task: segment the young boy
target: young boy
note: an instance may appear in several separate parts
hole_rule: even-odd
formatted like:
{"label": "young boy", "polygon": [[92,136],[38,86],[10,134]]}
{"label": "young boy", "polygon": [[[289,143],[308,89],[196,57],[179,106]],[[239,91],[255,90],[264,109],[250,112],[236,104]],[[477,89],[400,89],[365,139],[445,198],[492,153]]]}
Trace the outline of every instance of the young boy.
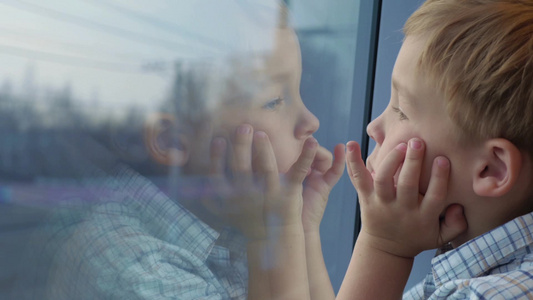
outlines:
{"label": "young boy", "polygon": [[427,0],[407,21],[404,30],[406,36],[393,70],[391,100],[385,111],[367,127],[367,132],[377,145],[364,166],[356,142],[348,142],[347,163],[350,177],[359,194],[363,225],[355,246],[351,263],[338,295],[338,299],[397,299],[401,297],[415,257],[421,251],[446,245],[450,250],[432,260],[432,271],[425,280],[404,295],[405,299],[531,299],[533,285],[533,104],[533,2],[514,0]]}
{"label": "young boy", "polygon": [[[264,42],[272,42],[266,52],[247,51],[204,64],[180,65],[173,90],[173,100],[179,103],[174,114],[156,114],[148,120],[144,134],[146,146],[156,161],[184,173],[172,178],[166,192],[127,166],[116,164],[97,171],[82,184],[90,186],[91,206],[70,208],[49,228],[52,236],[44,250],[51,256],[44,270],[45,288],[28,297],[56,299],[247,299],[270,299],[287,296],[286,291],[297,298],[332,292],[321,257],[319,226],[329,192],[344,170],[344,154],[342,145],[335,150],[336,159],[311,136],[319,127],[318,119],[305,107],[299,93],[301,72],[300,49],[294,32],[282,20],[273,28],[264,27],[269,34],[254,37]],[[280,6],[280,16],[286,16],[285,8]],[[292,278],[305,284],[293,285]],[[297,254],[286,259],[285,253]]]}
{"label": "young boy", "polygon": [[[250,298],[257,299],[274,299],[288,293],[298,298],[311,295],[318,300],[323,293],[334,294],[322,259],[319,227],[329,193],[342,174],[344,167],[344,153],[342,144],[336,146],[334,162],[329,151],[319,146],[312,135],[318,128],[318,119],[308,111],[299,95],[301,68],[299,45],[294,31],[286,26],[275,30],[273,52],[264,58],[254,56],[233,61],[222,82],[226,83],[220,93],[220,105],[210,113],[201,117],[201,123],[192,127],[194,120],[186,120],[187,126],[183,122],[167,115],[153,117],[147,129],[146,140],[152,154],[159,162],[177,165],[183,169],[187,176],[212,176],[216,193],[182,202],[186,208],[212,227],[220,230],[229,224],[243,232],[247,240]],[[200,68],[193,68],[187,77],[200,79],[200,87],[205,87],[206,76],[197,72],[215,74],[221,67],[207,64]],[[169,129],[174,130],[193,128],[178,139],[175,146],[165,149]],[[184,80],[180,91],[198,91],[193,82]],[[259,58],[262,64],[257,68],[247,64],[256,63]],[[181,95],[191,100],[193,95]],[[265,186],[255,184],[259,179]],[[306,178],[305,189],[302,184]]]}

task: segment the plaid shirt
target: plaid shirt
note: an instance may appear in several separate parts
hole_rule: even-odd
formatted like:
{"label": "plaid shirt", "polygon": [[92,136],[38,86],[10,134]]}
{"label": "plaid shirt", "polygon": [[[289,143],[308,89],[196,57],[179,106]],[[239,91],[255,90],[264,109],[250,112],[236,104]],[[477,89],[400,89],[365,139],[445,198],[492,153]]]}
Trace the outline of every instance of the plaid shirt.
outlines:
{"label": "plaid shirt", "polygon": [[126,168],[122,168],[104,184],[96,185],[101,198],[107,198],[95,205],[91,203],[89,212],[70,208],[64,211],[51,228],[53,239],[48,242],[46,252],[53,258],[47,262],[44,291],[36,298],[61,299],[247,299],[247,265],[244,239],[230,230],[215,231],[177,203],[169,198],[147,179]]}
{"label": "plaid shirt", "polygon": [[432,272],[428,274],[425,280],[414,287],[404,295],[404,299],[533,299],[533,212],[515,219],[460,246],[441,255],[435,257],[432,261]]}

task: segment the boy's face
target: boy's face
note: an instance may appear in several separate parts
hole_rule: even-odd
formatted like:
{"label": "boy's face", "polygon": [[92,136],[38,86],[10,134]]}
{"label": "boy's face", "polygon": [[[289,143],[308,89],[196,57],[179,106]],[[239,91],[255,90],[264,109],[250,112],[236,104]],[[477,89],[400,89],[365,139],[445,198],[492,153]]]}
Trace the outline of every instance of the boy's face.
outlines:
{"label": "boy's face", "polygon": [[473,197],[471,172],[476,169],[472,162],[476,152],[476,145],[464,145],[459,142],[458,129],[447,114],[443,95],[427,80],[417,72],[417,65],[424,40],[416,37],[407,37],[399,53],[393,70],[391,96],[389,104],[382,114],[368,125],[367,130],[370,137],[376,141],[376,146],[367,160],[367,167],[372,173],[378,170],[383,159],[399,144],[403,142],[407,143],[412,138],[421,138],[425,143],[426,149],[423,167],[420,181],[419,192],[424,195],[428,187],[432,163],[437,156],[445,156],[451,161],[451,170],[447,198],[448,204],[459,203],[463,206],[469,225],[468,232],[461,239],[467,240],[485,230],[481,228],[476,228],[475,215],[470,216],[472,204],[464,200]]}
{"label": "boy's face", "polygon": [[[258,61],[247,61],[246,58],[239,62],[239,69],[233,73],[226,86],[226,91],[220,100],[221,106],[213,113],[212,122],[213,136],[221,136],[230,137],[239,125],[246,123],[252,125],[255,131],[263,131],[267,133],[272,144],[280,172],[285,173],[296,160],[301,151],[304,141],[318,129],[319,121],[305,106],[300,96],[301,61],[299,45],[293,30],[278,30],[275,40],[275,45],[271,54],[263,57]],[[195,162],[195,158],[191,156],[191,163]],[[206,147],[205,143],[202,147]]]}

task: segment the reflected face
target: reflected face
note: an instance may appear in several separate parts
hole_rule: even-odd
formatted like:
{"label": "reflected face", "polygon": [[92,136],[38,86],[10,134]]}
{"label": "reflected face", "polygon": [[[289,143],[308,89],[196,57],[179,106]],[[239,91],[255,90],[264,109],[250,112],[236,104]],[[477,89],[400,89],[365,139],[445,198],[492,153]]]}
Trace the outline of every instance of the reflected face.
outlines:
{"label": "reflected face", "polygon": [[314,133],[319,128],[319,121],[305,106],[300,95],[301,61],[299,45],[293,30],[278,30],[276,35],[274,49],[272,53],[259,59],[249,60],[244,59],[236,62],[236,69],[226,84],[219,108],[214,112],[212,121],[213,135],[230,137],[238,126],[244,123],[252,125],[255,131],[263,131],[267,133],[272,144],[278,165],[278,170],[283,173],[287,172],[300,154],[304,141]]}
{"label": "reflected face", "polygon": [[426,149],[419,189],[421,194],[425,194],[427,190],[433,161],[437,156],[445,156],[451,161],[450,183],[448,189],[447,200],[449,204],[456,203],[462,204],[472,190],[472,180],[470,175],[474,169],[471,163],[474,152],[474,146],[459,144],[458,130],[446,112],[445,101],[442,94],[437,91],[430,82],[418,73],[417,68],[418,59],[425,41],[416,37],[407,37],[399,53],[393,70],[390,102],[381,115],[370,123],[367,128],[368,135],[376,142],[376,146],[367,160],[367,168],[372,172],[378,172],[381,163],[388,154],[400,143],[406,143],[412,138],[418,137],[426,143]]}

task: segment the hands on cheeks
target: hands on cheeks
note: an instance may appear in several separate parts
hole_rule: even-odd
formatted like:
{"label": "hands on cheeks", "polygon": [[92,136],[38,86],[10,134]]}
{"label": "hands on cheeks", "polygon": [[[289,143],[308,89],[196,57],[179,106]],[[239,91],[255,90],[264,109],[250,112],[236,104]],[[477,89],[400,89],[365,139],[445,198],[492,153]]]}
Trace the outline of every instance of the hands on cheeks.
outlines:
{"label": "hands on cheeks", "polygon": [[[203,199],[204,206],[228,225],[232,226],[239,230],[249,239],[262,239],[266,237],[264,209],[266,194],[262,191],[267,190],[270,194],[279,189],[279,183],[276,179],[277,171],[273,151],[268,142],[268,138],[259,133],[254,133],[258,138],[254,138],[253,129],[248,125],[241,125],[236,130],[230,141],[220,137],[214,138],[211,144],[210,155],[210,168],[209,175],[215,197]],[[261,160],[256,159],[255,165],[258,170],[254,173],[252,166],[252,145],[262,150]],[[266,146],[261,147],[264,143]]]}
{"label": "hands on cheeks", "polygon": [[341,144],[337,144],[334,149],[334,159],[331,153],[325,148],[319,145],[310,173],[307,177],[304,185],[303,196],[303,204],[302,221],[305,233],[318,232],[323,215],[326,207],[331,190],[338,181],[344,172],[345,160],[345,147]]}
{"label": "hands on cheeks", "polygon": [[[381,163],[373,176],[366,167],[361,157],[361,150],[359,145],[352,141],[347,144],[348,151],[346,161],[349,176],[358,193],[362,218],[362,229],[360,233],[370,246],[378,250],[402,257],[412,258],[422,251],[439,247],[455,238],[467,229],[467,224],[463,214],[462,207],[456,204],[450,205],[445,201],[447,192],[450,163],[446,157],[438,157],[433,161],[429,186],[425,195],[419,194],[419,182],[424,154],[424,143],[417,139],[409,141],[409,146],[404,143],[400,144],[387,155]],[[414,142],[419,142],[420,147],[413,147]]]}
{"label": "hands on cheeks", "polygon": [[[281,176],[278,171],[275,155],[267,134],[260,131],[254,132],[252,126],[244,124],[239,126],[229,142],[220,137],[213,139],[210,156],[210,176],[213,180],[218,199],[204,199],[204,205],[211,211],[242,232],[248,239],[263,239],[269,234],[268,229],[293,226],[301,229],[302,225],[310,227],[318,227],[331,189],[341,176],[344,168],[344,145],[336,146],[336,158],[332,167],[332,155],[324,148],[318,145],[317,141],[311,137],[306,140],[299,157],[287,173]],[[302,184],[307,177],[305,190]],[[228,168],[231,174],[227,174]]]}

